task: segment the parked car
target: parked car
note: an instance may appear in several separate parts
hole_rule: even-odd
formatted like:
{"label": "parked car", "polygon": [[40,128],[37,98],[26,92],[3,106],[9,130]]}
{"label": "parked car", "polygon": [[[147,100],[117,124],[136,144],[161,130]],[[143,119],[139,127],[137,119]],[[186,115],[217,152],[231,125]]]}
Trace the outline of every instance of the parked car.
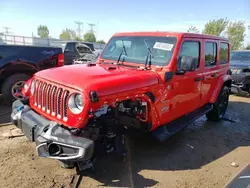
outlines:
{"label": "parked car", "polygon": [[23,97],[21,93],[21,90],[27,80],[36,72],[45,69],[61,66],[64,64],[63,59],[62,48],[43,47],[29,46],[7,45],[0,45],[0,92],[3,96],[4,100],[7,104],[11,104],[16,99],[22,99]]}
{"label": "parked car", "polygon": [[61,45],[64,55],[64,64],[67,65],[71,65],[75,63],[75,61],[79,61],[84,62],[92,61],[97,59],[97,56],[93,53],[94,49],[94,47],[92,43],[82,42],[74,41],[62,42],[59,41],[52,43],[51,46]]}
{"label": "parked car", "polygon": [[124,147],[124,135],[128,129],[138,129],[144,132],[149,132],[162,142],[198,118],[206,114],[208,119],[218,121],[223,118],[227,108],[232,80],[229,71],[229,41],[224,38],[199,34],[162,32],[139,32],[137,33],[118,33],[111,38],[95,63],[67,66],[41,71],[35,74],[27,83],[23,93],[28,97],[24,104],[18,100],[13,103],[11,117],[13,124],[20,128],[29,139],[36,142],[36,146],[39,156],[60,160],[65,167],[73,167],[76,163],[82,170],[91,167],[95,157],[104,152],[109,153],[113,151],[122,156],[126,154]]}
{"label": "parked car", "polygon": [[230,57],[231,55],[231,62],[230,64],[233,82],[232,87],[232,92],[236,94],[244,95],[245,96],[249,96],[250,94],[250,50],[239,50],[237,51],[232,51]]}

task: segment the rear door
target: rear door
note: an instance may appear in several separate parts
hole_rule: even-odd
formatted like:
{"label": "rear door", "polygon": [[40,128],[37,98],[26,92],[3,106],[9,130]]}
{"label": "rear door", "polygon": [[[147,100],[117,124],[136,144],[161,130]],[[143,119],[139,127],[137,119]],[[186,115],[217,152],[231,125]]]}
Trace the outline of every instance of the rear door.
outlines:
{"label": "rear door", "polygon": [[212,95],[214,89],[216,85],[218,77],[219,77],[219,60],[218,51],[219,53],[218,45],[218,41],[214,40],[204,39],[203,41],[203,45],[204,53],[202,59],[203,57],[203,61],[202,65],[204,69],[203,73],[204,77],[204,79],[202,85],[202,89],[201,94],[202,92],[202,97],[201,101],[202,105],[208,103]]}

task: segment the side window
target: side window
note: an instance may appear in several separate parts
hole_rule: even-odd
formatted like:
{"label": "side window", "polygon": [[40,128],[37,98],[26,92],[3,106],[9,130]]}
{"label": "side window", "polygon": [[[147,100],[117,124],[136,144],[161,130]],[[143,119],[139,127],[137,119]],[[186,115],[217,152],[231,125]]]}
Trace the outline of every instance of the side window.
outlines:
{"label": "side window", "polygon": [[205,42],[205,66],[207,67],[211,66],[215,66],[216,65],[217,51],[217,44],[213,42]]}
{"label": "side window", "polygon": [[181,51],[178,59],[177,69],[180,69],[181,65],[181,61],[183,57],[190,57],[194,58],[195,62],[196,60],[197,68],[199,67],[200,57],[200,43],[195,41],[186,41],[182,43]]}
{"label": "side window", "polygon": [[75,52],[75,43],[68,43],[66,46],[65,50],[69,50],[71,52]]}
{"label": "side window", "polygon": [[220,43],[220,64],[225,64],[229,63],[229,47],[227,43]]}

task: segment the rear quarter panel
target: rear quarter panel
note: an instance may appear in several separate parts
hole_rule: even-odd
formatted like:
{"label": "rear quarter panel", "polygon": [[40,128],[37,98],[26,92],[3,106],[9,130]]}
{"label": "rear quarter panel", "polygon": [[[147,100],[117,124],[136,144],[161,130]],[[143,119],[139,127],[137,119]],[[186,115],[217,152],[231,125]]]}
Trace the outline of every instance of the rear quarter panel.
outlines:
{"label": "rear quarter panel", "polygon": [[56,66],[57,62],[57,54],[62,53],[62,49],[60,48],[43,47],[25,46],[5,45],[0,45],[0,69],[3,68],[7,68],[5,67],[19,64],[24,65],[26,65],[33,68],[37,70],[40,70],[53,67]]}

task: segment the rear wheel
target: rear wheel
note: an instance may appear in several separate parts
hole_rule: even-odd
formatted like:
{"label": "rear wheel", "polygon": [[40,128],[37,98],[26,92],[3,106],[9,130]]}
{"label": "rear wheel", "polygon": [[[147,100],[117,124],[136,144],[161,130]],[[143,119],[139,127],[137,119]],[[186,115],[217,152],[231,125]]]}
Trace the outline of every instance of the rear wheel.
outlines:
{"label": "rear wheel", "polygon": [[222,88],[214,106],[213,110],[212,110],[206,114],[206,116],[209,120],[218,121],[223,118],[226,112],[228,104],[230,91],[228,87],[227,86],[223,86],[223,88]]}
{"label": "rear wheel", "polygon": [[22,100],[24,99],[21,93],[21,91],[25,83],[25,82],[31,77],[25,74],[21,74],[17,73],[19,74],[15,74],[7,78],[4,82],[2,86],[2,91],[4,102],[9,105],[11,105],[13,101],[19,99],[17,100]]}

